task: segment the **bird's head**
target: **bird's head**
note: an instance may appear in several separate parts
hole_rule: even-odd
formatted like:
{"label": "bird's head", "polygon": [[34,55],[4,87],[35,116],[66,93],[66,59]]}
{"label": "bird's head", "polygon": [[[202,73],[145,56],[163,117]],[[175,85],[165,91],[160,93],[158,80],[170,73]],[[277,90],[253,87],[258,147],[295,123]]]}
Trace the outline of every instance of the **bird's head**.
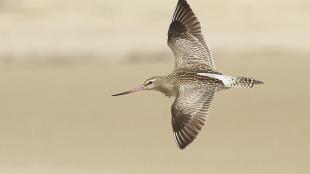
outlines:
{"label": "bird's head", "polygon": [[128,94],[144,90],[156,90],[159,86],[160,88],[161,82],[162,77],[158,76],[154,76],[154,77],[149,78],[141,85],[131,90],[130,90],[120,93],[112,95],[112,96],[116,96]]}

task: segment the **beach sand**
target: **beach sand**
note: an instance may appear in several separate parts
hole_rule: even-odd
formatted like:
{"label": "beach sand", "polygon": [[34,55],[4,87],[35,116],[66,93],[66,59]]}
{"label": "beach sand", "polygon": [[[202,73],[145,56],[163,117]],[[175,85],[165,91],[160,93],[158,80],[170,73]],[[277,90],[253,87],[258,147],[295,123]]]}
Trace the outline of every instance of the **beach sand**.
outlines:
{"label": "beach sand", "polygon": [[[264,81],[265,84],[251,89],[232,89],[216,93],[209,115],[208,123],[195,141],[186,150],[179,150],[174,141],[172,133],[170,109],[173,99],[156,92],[143,92],[120,97],[110,96],[139,85],[150,76],[170,74],[174,65],[174,58],[166,44],[166,31],[175,1],[138,1],[117,3],[113,1],[78,1],[70,8],[72,1],[68,0],[63,5],[59,2],[24,0],[18,8],[12,4],[5,7],[0,16],[7,24],[1,23],[0,61],[0,173],[11,174],[122,174],[189,173],[284,174],[306,174],[310,172],[310,120],[308,108],[310,98],[309,63],[309,32],[310,24],[306,18],[310,16],[307,10],[310,6],[307,1],[274,1],[251,2],[239,0],[235,3],[224,1],[191,1],[192,6],[196,11],[208,32],[208,38],[218,70],[226,74],[248,76]],[[112,11],[119,8],[122,13]],[[145,7],[137,11],[130,10]],[[45,8],[52,11],[46,13]],[[64,18],[58,15],[66,14]],[[106,10],[100,11],[104,6]]]}

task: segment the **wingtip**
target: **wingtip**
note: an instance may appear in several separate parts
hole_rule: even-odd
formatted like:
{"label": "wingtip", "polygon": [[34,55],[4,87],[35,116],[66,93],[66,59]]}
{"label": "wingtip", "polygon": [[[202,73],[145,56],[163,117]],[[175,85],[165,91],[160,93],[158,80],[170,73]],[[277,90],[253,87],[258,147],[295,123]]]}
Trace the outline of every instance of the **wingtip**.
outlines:
{"label": "wingtip", "polygon": [[187,146],[178,146],[180,150],[185,150]]}

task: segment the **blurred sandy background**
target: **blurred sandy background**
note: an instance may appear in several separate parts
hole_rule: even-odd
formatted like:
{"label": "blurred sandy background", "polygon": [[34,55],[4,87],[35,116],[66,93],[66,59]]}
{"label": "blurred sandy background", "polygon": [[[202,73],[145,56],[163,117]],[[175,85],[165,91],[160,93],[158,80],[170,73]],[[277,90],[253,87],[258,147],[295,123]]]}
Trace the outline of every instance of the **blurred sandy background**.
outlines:
{"label": "blurred sandy background", "polygon": [[197,173],[276,174],[306,174],[310,172],[310,117],[309,113],[310,91],[309,71],[310,58],[310,0],[236,0],[191,0],[190,3],[202,24],[204,34],[212,50],[217,68],[223,72],[230,74],[251,76],[264,81],[265,85],[253,89],[243,90],[235,89],[217,93],[209,116],[208,125],[193,144],[183,151],[179,150],[174,143],[170,122],[170,106],[173,100],[155,92],[146,92],[120,97],[110,97],[111,94],[132,88],[151,76],[168,74],[174,66],[174,58],[166,44],[166,32],[177,0],[166,1],[126,0],[0,0],[0,174],[114,174]]}

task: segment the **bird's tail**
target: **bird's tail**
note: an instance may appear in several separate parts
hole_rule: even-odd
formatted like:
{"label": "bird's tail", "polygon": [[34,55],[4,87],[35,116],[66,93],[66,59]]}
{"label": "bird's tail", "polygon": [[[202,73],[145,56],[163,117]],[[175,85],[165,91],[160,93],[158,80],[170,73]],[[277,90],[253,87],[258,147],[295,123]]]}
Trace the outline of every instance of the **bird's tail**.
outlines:
{"label": "bird's tail", "polygon": [[250,88],[254,87],[254,86],[259,84],[263,84],[263,82],[258,80],[252,79],[254,78],[245,77],[241,77],[218,74],[204,73],[199,73],[199,74],[213,78],[215,78],[222,81],[224,87],[229,88]]}
{"label": "bird's tail", "polygon": [[247,77],[243,77],[227,76],[231,78],[231,80],[227,83],[224,85],[228,87],[241,88],[250,88],[254,87],[254,86],[259,84],[263,84],[263,81],[256,80],[252,78]]}

